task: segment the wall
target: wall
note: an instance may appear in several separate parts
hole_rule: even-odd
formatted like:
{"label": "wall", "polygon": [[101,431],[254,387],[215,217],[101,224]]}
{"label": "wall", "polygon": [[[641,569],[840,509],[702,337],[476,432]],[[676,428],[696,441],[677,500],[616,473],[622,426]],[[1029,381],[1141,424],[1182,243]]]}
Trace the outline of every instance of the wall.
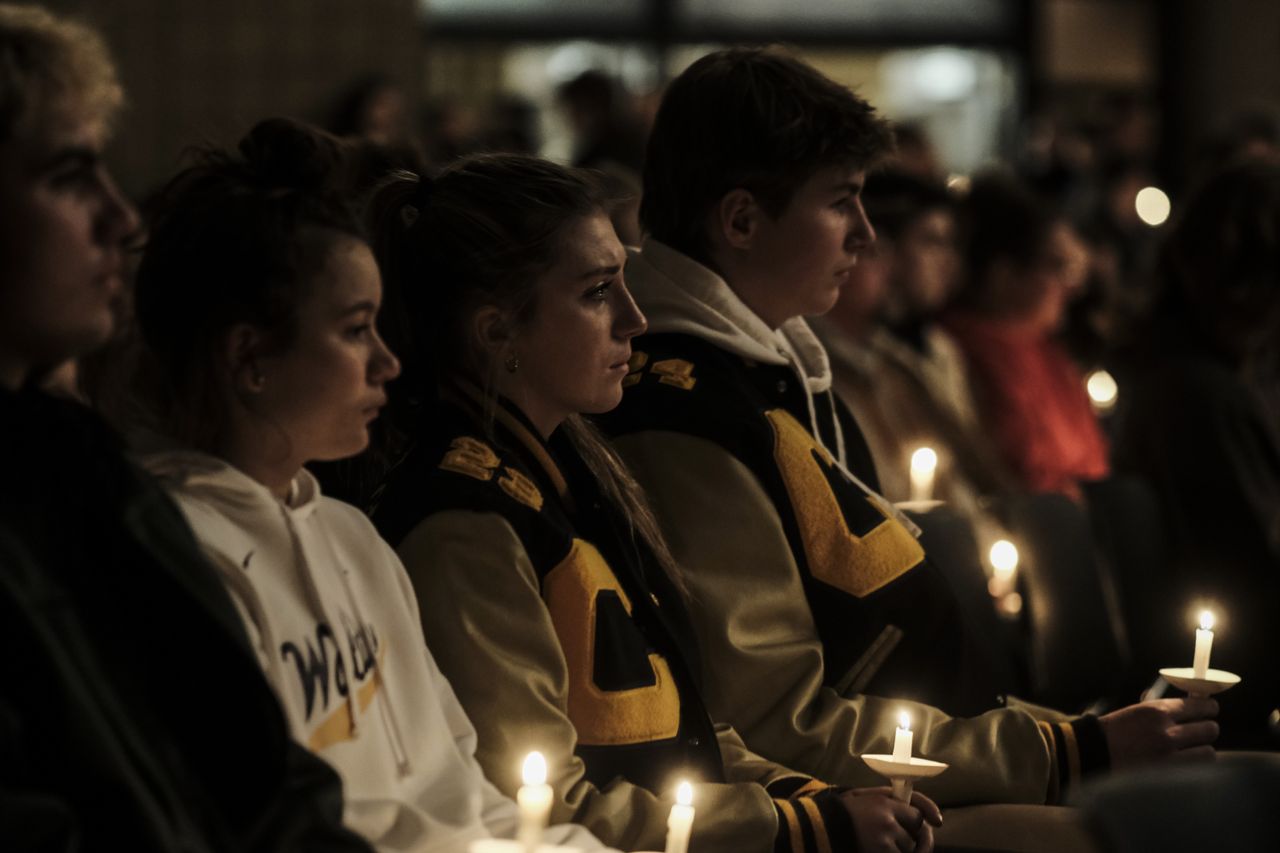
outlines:
{"label": "wall", "polygon": [[423,39],[415,0],[99,0],[45,0],[52,10],[73,13],[96,25],[107,38],[125,83],[129,104],[107,158],[125,190],[139,196],[155,188],[176,169],[183,149],[202,140],[231,144],[258,119],[273,115],[289,115],[314,120],[326,117],[339,93],[361,75],[382,71],[403,82],[412,96],[418,90]]}

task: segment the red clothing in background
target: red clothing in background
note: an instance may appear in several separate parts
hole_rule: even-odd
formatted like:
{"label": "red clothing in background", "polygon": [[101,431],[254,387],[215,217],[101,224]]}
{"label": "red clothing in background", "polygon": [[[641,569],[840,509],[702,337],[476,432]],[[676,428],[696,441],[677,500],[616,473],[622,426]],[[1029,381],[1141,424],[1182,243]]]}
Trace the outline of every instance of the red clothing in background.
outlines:
{"label": "red clothing in background", "polygon": [[1028,489],[1035,492],[1058,492],[1079,498],[1079,482],[1105,478],[1109,472],[1107,445],[1091,407],[1080,371],[1057,342],[1024,326],[985,319],[972,314],[956,312],[943,323],[965,355],[982,422],[1000,454]]}

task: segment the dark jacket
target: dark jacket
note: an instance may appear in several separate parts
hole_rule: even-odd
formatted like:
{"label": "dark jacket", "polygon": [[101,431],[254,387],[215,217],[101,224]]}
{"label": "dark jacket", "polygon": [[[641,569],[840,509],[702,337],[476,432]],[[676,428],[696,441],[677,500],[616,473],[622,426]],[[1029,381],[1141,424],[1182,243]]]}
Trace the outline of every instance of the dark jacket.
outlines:
{"label": "dark jacket", "polygon": [[0,669],[0,833],[6,850],[368,850],[367,845],[341,827],[341,783],[327,766],[290,740],[284,718],[247,644],[237,613],[177,509],[122,453],[116,437],[87,408],[38,393],[0,391],[0,622],[4,654]]}
{"label": "dark jacket", "polygon": [[555,794],[552,819],[580,822],[608,844],[624,849],[652,849],[662,846],[671,797],[681,777],[697,784],[698,820],[691,849],[744,851],[846,849],[852,844],[852,825],[833,789],[749,753],[731,728],[714,727],[702,701],[692,661],[699,659],[679,594],[653,554],[632,538],[628,525],[601,495],[594,477],[560,430],[545,442],[516,408],[499,402],[487,431],[479,392],[470,386],[452,389],[415,435],[416,444],[391,474],[372,515],[380,531],[397,548],[417,592],[427,640],[479,734],[477,757],[496,786],[514,795],[523,754],[535,747],[547,754]]}

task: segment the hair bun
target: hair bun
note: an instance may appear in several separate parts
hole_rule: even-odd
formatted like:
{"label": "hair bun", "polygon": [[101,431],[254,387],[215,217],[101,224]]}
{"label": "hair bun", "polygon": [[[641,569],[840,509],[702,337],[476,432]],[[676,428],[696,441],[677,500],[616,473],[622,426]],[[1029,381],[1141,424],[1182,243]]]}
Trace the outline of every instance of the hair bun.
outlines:
{"label": "hair bun", "polygon": [[239,144],[238,148],[250,172],[264,184],[284,189],[307,190],[319,190],[337,181],[344,159],[342,143],[331,134],[296,120],[285,118],[273,118],[264,120],[255,125]]}

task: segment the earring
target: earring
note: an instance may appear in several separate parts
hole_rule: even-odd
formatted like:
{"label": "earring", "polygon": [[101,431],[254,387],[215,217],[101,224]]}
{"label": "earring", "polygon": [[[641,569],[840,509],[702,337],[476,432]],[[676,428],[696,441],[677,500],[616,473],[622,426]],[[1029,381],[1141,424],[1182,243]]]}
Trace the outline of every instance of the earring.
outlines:
{"label": "earring", "polygon": [[515,373],[519,369],[520,363],[519,356],[515,354],[512,354],[505,360],[504,365],[506,369],[509,373]]}

